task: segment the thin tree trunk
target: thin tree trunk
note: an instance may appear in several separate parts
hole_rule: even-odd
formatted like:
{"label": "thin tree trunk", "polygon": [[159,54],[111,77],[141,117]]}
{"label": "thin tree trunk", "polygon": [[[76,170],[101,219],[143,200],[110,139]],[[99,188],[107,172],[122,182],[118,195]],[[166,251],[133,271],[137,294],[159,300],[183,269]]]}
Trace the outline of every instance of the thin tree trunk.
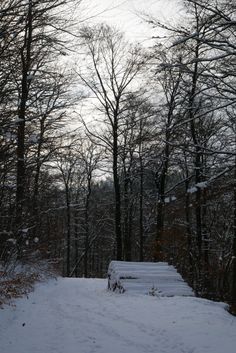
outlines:
{"label": "thin tree trunk", "polygon": [[130,209],[130,199],[129,188],[130,180],[129,173],[126,172],[126,169],[124,172],[124,221],[124,257],[126,261],[131,261],[131,242],[130,223],[131,219],[130,214],[131,210]]}
{"label": "thin tree trunk", "polygon": [[163,260],[163,248],[162,244],[163,238],[164,222],[164,218],[165,196],[165,192],[166,178],[169,164],[169,160],[170,150],[168,142],[168,135],[166,140],[167,140],[164,153],[164,157],[163,166],[158,185],[158,193],[157,218],[157,226],[156,239],[155,260],[159,261]]}
{"label": "thin tree trunk", "polygon": [[91,175],[88,176],[87,184],[87,188],[88,188],[86,197],[85,210],[85,244],[84,249],[85,247],[84,262],[84,277],[87,278],[88,276],[88,259],[89,241],[89,208],[91,192]]}
{"label": "thin tree trunk", "polygon": [[[189,100],[189,107],[190,129],[192,138],[195,148],[195,158],[194,162],[195,172],[195,183],[197,184],[201,182],[202,165],[201,160],[202,153],[197,136],[196,128],[195,125],[195,121],[196,99],[195,99],[197,91],[198,73],[198,62],[200,45],[198,42],[195,49],[195,57],[196,61],[194,65],[192,80],[192,86],[190,95]],[[197,248],[198,256],[197,254],[198,276],[198,281],[200,280],[201,276],[202,247],[202,223],[201,190],[198,186],[195,195],[195,208],[196,230],[196,238]]]}
{"label": "thin tree trunk", "polygon": [[114,123],[113,134],[113,178],[114,182],[115,198],[115,223],[116,245],[116,249],[117,251],[116,256],[117,260],[122,260],[123,255],[122,252],[122,242],[121,221],[121,199],[120,184],[118,172],[118,143],[117,128],[118,130],[117,122],[117,118],[116,118]]}
{"label": "thin tree trunk", "polygon": [[142,262],[144,260],[144,256],[143,231],[143,169],[142,156],[140,156],[140,183],[139,202],[139,240],[140,244],[139,259]]}
{"label": "thin tree trunk", "polygon": [[235,158],[234,177],[234,190],[233,188],[234,196],[234,214],[233,233],[233,238],[232,257],[232,279],[231,298],[231,311],[235,316],[236,314],[236,156]]}
{"label": "thin tree trunk", "polygon": [[[79,257],[79,248],[78,250],[79,242],[78,225],[78,211],[79,210],[75,209],[74,214],[74,227],[75,245],[75,262],[76,266],[74,271],[75,275],[75,277],[78,277],[78,267],[77,265]],[[76,203],[78,203],[78,200],[76,200]],[[71,277],[71,272],[70,275]]]}
{"label": "thin tree trunk", "polygon": [[[185,216],[186,222],[187,242],[187,251],[188,255],[189,263],[188,273],[190,274],[190,279],[193,284],[194,278],[194,272],[193,261],[193,257],[192,250],[193,252],[192,245],[192,234],[190,224],[190,197],[188,192],[187,191],[189,188],[189,181],[190,180],[186,179],[185,186],[186,193],[185,200]],[[187,171],[186,178],[188,178],[188,173]]]}
{"label": "thin tree trunk", "polygon": [[21,50],[22,75],[21,84],[20,103],[18,113],[17,143],[17,148],[16,155],[17,153],[16,178],[16,219],[15,230],[18,235],[18,250],[20,251],[22,236],[21,231],[23,224],[24,218],[23,213],[25,194],[25,135],[26,113],[26,108],[28,97],[29,91],[29,87],[28,76],[31,64],[31,55],[32,35],[33,31],[32,22],[32,1],[30,0],[29,1],[27,19],[25,30],[24,45]]}
{"label": "thin tree trunk", "polygon": [[68,278],[70,275],[70,259],[71,251],[70,253],[71,247],[71,222],[70,205],[70,201],[68,185],[66,185],[66,206],[67,224],[67,240],[66,263],[66,273]]}

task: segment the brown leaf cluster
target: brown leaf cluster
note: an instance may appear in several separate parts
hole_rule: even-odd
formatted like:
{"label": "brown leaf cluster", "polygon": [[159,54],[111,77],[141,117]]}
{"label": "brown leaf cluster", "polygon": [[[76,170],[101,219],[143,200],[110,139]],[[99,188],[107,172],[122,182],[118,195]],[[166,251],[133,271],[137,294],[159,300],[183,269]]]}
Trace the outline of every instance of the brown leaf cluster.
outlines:
{"label": "brown leaf cluster", "polygon": [[39,280],[39,274],[34,273],[30,274],[21,273],[15,275],[14,278],[5,278],[7,279],[2,278],[0,282],[0,306],[3,304],[9,303],[12,299],[21,297],[28,294],[33,288],[34,283]]}

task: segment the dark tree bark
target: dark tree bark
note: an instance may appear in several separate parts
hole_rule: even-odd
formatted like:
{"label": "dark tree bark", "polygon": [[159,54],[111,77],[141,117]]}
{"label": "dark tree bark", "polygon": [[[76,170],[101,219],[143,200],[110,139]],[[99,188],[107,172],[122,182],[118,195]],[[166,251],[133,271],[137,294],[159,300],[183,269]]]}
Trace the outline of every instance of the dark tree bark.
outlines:
{"label": "dark tree bark", "polygon": [[144,183],[144,172],[142,156],[140,151],[139,155],[140,175],[140,179],[139,202],[139,240],[140,244],[139,255],[139,261],[141,261],[141,263],[144,259],[144,238],[143,219],[143,203]]}
{"label": "dark tree bark", "polygon": [[87,278],[88,276],[88,260],[89,242],[90,231],[89,228],[89,216],[90,208],[89,210],[90,203],[91,191],[91,181],[92,175],[91,170],[87,176],[87,190],[85,204],[85,235],[84,254],[84,277]]}
{"label": "dark tree bark", "polygon": [[232,256],[232,278],[231,297],[231,309],[230,309],[233,314],[236,315],[236,156],[235,158],[234,177],[233,191],[234,197],[234,212],[233,217],[234,215],[233,224],[233,237]]}
{"label": "dark tree bark", "polygon": [[23,224],[23,210],[25,195],[25,182],[26,184],[25,175],[26,172],[25,167],[25,135],[26,113],[29,90],[29,82],[28,77],[31,65],[31,60],[32,38],[33,33],[32,16],[32,0],[29,0],[25,27],[24,32],[24,43],[21,49],[20,54],[22,69],[22,74],[20,91],[19,100],[18,121],[17,138],[17,163],[16,167],[17,171],[16,190],[16,231],[18,235],[19,247],[20,249],[21,237],[21,231]]}
{"label": "dark tree bark", "polygon": [[118,127],[117,116],[114,116],[113,139],[113,151],[112,149],[113,157],[113,179],[114,183],[115,199],[115,228],[117,247],[117,255],[116,253],[117,260],[122,260],[123,256],[122,243],[121,219],[121,195],[120,184],[118,166]]}

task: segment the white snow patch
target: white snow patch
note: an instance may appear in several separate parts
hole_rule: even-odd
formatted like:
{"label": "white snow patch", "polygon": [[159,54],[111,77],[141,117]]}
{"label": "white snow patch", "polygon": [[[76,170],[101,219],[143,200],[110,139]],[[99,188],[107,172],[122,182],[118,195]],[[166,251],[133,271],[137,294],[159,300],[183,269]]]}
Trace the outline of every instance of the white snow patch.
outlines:
{"label": "white snow patch", "polygon": [[170,197],[165,197],[164,201],[165,203],[169,203],[177,200],[178,199],[174,196],[168,196]]}
{"label": "white snow patch", "polygon": [[23,298],[16,301],[16,306],[7,306],[1,311],[0,320],[0,331],[1,353],[97,353],[228,353],[235,353],[236,341],[236,318],[231,316],[225,309],[225,305],[193,297],[157,297],[129,294],[121,295],[106,291],[107,280],[88,279],[64,279],[60,278],[56,281],[51,279],[48,283],[42,283],[36,286],[35,292],[31,293],[28,298]]}
{"label": "white snow patch", "polygon": [[39,139],[37,134],[31,134],[29,137],[29,142],[33,144],[39,143],[38,142]]}
{"label": "white snow patch", "polygon": [[188,189],[187,188],[187,193],[193,193],[197,192],[197,187],[192,187]]}
{"label": "white snow patch", "polygon": [[196,185],[192,187],[187,190],[187,193],[194,193],[198,191],[198,189],[202,189],[207,188],[208,184],[207,182],[200,182],[196,184],[194,184]]}
{"label": "white snow patch", "polygon": [[7,242],[12,243],[14,246],[17,242],[16,239],[12,238],[7,239]]}
{"label": "white snow patch", "polygon": [[201,189],[207,188],[207,182],[200,182],[196,184],[196,188],[197,187]]}
{"label": "white snow patch", "polygon": [[34,79],[34,75],[32,74],[28,74],[27,76],[27,80],[30,81]]}

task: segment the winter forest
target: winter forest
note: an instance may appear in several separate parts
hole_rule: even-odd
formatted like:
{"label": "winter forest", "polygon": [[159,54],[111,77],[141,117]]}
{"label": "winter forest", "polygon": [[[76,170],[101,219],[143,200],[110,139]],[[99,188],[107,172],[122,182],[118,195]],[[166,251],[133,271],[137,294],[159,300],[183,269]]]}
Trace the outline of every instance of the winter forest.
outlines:
{"label": "winter forest", "polygon": [[[145,45],[131,41],[118,29],[105,23],[90,23],[85,0],[1,0],[0,5],[0,260],[2,273],[11,271],[17,262],[36,262],[42,259],[53,263],[65,277],[105,277],[110,260],[143,261],[166,261],[176,267],[198,296],[230,303],[232,312],[236,313],[236,67],[236,5],[234,0],[180,0],[183,17],[177,23],[158,20],[158,14],[140,13],[140,17],[150,28],[150,40]],[[152,37],[153,28],[158,35]]]}

